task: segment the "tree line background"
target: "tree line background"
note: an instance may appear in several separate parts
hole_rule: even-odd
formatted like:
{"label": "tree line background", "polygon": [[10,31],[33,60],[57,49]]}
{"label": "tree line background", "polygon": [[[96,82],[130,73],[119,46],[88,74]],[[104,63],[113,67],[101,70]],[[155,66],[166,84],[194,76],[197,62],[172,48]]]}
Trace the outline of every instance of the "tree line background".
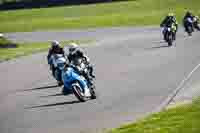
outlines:
{"label": "tree line background", "polygon": [[48,7],[57,6],[68,5],[72,5],[89,4],[105,2],[123,1],[126,1],[124,0],[0,0],[0,10],[7,10],[16,9],[31,8],[35,8]]}

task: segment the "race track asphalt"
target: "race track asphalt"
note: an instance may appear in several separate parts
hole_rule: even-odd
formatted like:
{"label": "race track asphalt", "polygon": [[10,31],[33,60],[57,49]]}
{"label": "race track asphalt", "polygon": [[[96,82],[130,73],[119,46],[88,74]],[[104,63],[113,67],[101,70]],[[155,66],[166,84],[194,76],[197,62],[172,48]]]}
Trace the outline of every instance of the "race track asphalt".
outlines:
{"label": "race track asphalt", "polygon": [[44,41],[58,39],[56,40],[77,39],[95,39],[96,41],[93,46],[83,47],[91,59],[91,62],[95,65],[96,83],[98,99],[94,100],[90,100],[84,103],[79,103],[77,99],[73,95],[65,96],[61,95],[61,88],[56,86],[56,82],[52,77],[49,71],[46,61],[46,52],[28,56],[0,63],[0,80],[1,84],[0,89],[0,132],[3,133],[57,133],[98,133],[104,131],[105,129],[117,127],[123,124],[131,122],[143,117],[152,112],[156,111],[174,91],[185,77],[200,63],[200,47],[199,43],[200,39],[200,33],[195,32],[191,38],[185,34],[182,29],[178,32],[177,39],[174,46],[168,48],[166,43],[162,41],[162,37],[160,33],[160,29],[155,27],[147,27],[127,28],[94,29],[83,31],[43,32],[31,33],[21,33],[5,34],[12,39],[19,41]]}

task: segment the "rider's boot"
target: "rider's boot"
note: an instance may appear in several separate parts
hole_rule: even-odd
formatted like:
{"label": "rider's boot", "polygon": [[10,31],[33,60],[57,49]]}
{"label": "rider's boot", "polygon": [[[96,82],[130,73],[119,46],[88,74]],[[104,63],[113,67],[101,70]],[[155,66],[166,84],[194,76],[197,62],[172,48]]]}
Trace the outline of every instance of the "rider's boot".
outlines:
{"label": "rider's boot", "polygon": [[95,75],[92,73],[90,73],[90,76],[93,78],[95,78]]}
{"label": "rider's boot", "polygon": [[95,78],[95,75],[93,73],[93,66],[91,64],[89,67],[89,75],[93,78]]}

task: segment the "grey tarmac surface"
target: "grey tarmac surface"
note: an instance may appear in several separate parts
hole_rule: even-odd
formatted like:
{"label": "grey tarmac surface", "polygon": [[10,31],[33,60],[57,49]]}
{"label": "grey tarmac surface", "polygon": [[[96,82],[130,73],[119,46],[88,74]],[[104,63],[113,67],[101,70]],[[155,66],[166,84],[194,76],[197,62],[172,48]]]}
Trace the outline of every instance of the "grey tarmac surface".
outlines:
{"label": "grey tarmac surface", "polygon": [[[103,29],[99,31],[80,31],[75,38],[84,38],[86,34],[94,35],[97,39],[96,45],[84,48],[95,65],[96,80],[96,84],[98,96],[98,100],[90,100],[84,103],[79,103],[73,95],[65,96],[60,95],[61,88],[55,86],[56,84],[49,71],[46,61],[46,53],[42,53],[19,58],[11,61],[0,63],[0,70],[1,75],[0,79],[1,84],[0,91],[0,133],[42,133],[46,132],[67,133],[94,133],[101,132],[107,128],[112,128],[134,121],[139,118],[141,118],[158,109],[167,98],[177,87],[180,83],[200,62],[200,56],[199,51],[200,47],[199,42],[200,33],[194,33],[192,37],[188,37],[181,29],[178,33],[176,42],[176,46],[166,47],[166,43],[162,41],[159,28],[154,28],[148,27],[146,28],[127,28]],[[43,38],[40,34],[39,38],[49,40],[48,34],[44,34]],[[21,32],[19,38],[13,37],[13,39],[24,41]],[[71,36],[70,32],[64,32],[62,36]],[[195,79],[195,84],[199,81],[198,74]],[[37,36],[32,35],[33,40],[37,39]],[[24,38],[32,40],[24,34]],[[59,39],[59,33],[55,38]],[[10,37],[14,34],[9,34]]]}
{"label": "grey tarmac surface", "polygon": [[[113,39],[117,37],[115,36],[123,37],[121,36],[126,36],[136,32],[150,33],[148,31],[157,30],[157,28],[148,26],[149,27],[144,28],[136,27],[135,28],[127,27],[119,28],[121,27],[105,28],[96,28],[98,29],[93,28],[85,30],[77,30],[59,31],[45,31],[27,32],[8,33],[7,34],[5,33],[4,35],[13,41],[20,42],[40,42],[56,40],[62,41],[71,40],[95,40],[99,41],[104,40],[109,37]],[[135,34],[136,36],[134,37],[137,37],[137,34]]]}

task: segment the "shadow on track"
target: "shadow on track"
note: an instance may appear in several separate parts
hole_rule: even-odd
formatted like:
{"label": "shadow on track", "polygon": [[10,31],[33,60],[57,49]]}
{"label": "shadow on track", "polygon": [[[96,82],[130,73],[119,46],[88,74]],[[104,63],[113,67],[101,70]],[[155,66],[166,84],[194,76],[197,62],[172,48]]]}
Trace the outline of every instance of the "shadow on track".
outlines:
{"label": "shadow on track", "polygon": [[144,49],[146,50],[150,50],[163,48],[169,48],[169,46],[167,45],[163,45],[159,46],[155,46],[147,48]]}
{"label": "shadow on track", "polygon": [[71,95],[69,94],[65,94],[65,95],[61,93],[56,93],[58,94],[54,94],[45,96],[40,96],[41,98],[45,98],[57,96],[62,96]]}
{"label": "shadow on track", "polygon": [[62,105],[68,105],[78,103],[82,103],[79,101],[68,101],[70,102],[65,102],[50,104],[42,105],[29,107],[23,108],[26,109],[32,109],[37,108],[50,107]]}
{"label": "shadow on track", "polygon": [[[162,48],[169,48],[171,46],[168,46],[166,41],[163,40],[159,41],[152,42],[155,44],[160,44],[160,45],[144,48],[147,50],[157,49]],[[174,46],[175,46],[175,45],[174,44]]]}
{"label": "shadow on track", "polygon": [[25,90],[21,90],[24,91],[30,91],[39,90],[52,88],[59,87],[58,85],[52,85],[50,86],[46,86],[34,88]]}
{"label": "shadow on track", "polygon": [[149,49],[154,49],[163,48],[170,47],[167,45],[162,45],[164,46],[158,46],[152,47]]}

